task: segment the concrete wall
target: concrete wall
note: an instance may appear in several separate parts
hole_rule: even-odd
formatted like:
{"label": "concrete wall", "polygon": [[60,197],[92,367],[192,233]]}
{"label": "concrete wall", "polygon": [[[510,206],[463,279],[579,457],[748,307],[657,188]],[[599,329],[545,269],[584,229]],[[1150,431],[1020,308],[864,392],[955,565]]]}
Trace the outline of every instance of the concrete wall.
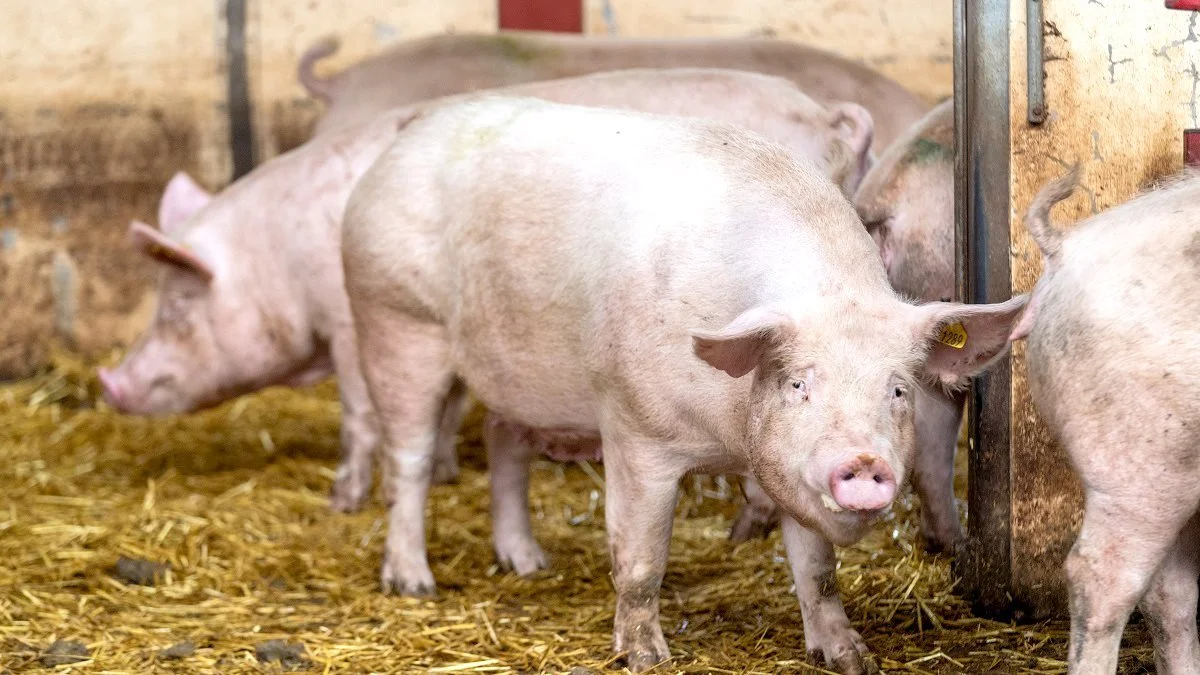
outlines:
{"label": "concrete wall", "polygon": [[734,3],[727,0],[585,0],[585,32],[621,34],[631,36],[672,36],[701,35],[714,36],[771,35],[820,47],[862,61],[905,85],[932,104],[952,96],[952,0],[894,0],[887,3],[839,0],[742,0]]}
{"label": "concrete wall", "polygon": [[[1068,224],[1129,199],[1150,183],[1182,167],[1182,130],[1198,126],[1200,46],[1196,31],[1198,15],[1133,0],[1044,0],[1044,19],[1047,122],[1040,126],[1027,125],[1025,1],[1011,0],[1011,109],[1012,281],[1014,294],[1031,290],[1041,272],[1041,257],[1023,225],[1023,216],[1037,190],[1076,161],[1083,164],[1082,190],[1054,211],[1056,222]],[[1064,606],[1062,563],[1075,538],[1082,511],[1077,480],[1063,452],[1050,439],[1030,401],[1025,377],[1024,344],[1014,346],[1012,389],[1012,498],[1014,595],[1030,598],[1040,607]]]}

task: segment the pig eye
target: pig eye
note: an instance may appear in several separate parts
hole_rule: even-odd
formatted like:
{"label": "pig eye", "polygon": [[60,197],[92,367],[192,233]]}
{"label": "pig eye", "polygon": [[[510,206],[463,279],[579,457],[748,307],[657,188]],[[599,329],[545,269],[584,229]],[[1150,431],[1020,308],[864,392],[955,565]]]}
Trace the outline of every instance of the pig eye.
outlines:
{"label": "pig eye", "polygon": [[808,396],[808,387],[806,381],[802,380],[794,380],[791,384],[797,395],[806,400]]}
{"label": "pig eye", "polygon": [[893,399],[899,399],[904,398],[907,394],[906,388],[902,385],[895,385],[893,389]]}

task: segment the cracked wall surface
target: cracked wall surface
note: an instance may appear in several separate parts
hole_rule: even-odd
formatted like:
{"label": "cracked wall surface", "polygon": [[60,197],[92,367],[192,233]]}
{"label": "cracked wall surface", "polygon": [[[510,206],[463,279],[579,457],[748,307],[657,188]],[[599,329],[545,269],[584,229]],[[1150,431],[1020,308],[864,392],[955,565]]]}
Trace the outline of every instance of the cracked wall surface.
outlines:
{"label": "cracked wall surface", "polygon": [[953,95],[952,68],[953,45],[952,24],[953,0],[896,0],[882,4],[857,0],[745,0],[737,3],[724,0],[584,0],[585,32],[643,36],[709,35],[713,36],[769,35],[820,47],[864,63],[888,75],[933,104]]}
{"label": "cracked wall surface", "polygon": [[[1047,120],[1042,126],[1027,125],[1025,0],[1011,1],[1013,25],[1010,31],[1010,78],[1012,278],[1014,293],[1030,291],[1041,271],[1041,257],[1023,225],[1023,216],[1037,190],[1078,161],[1084,166],[1080,191],[1053,212],[1056,222],[1069,224],[1122,202],[1182,166],[1182,131],[1197,126],[1197,91],[1200,42],[1196,34],[1197,14],[1131,0],[1043,0]],[[1015,344],[1012,363],[1012,547],[1015,597],[1043,611],[1060,611],[1066,606],[1061,564],[1074,540],[1083,510],[1077,481],[1064,453],[1052,442],[1029,400],[1024,363],[1024,343]]]}

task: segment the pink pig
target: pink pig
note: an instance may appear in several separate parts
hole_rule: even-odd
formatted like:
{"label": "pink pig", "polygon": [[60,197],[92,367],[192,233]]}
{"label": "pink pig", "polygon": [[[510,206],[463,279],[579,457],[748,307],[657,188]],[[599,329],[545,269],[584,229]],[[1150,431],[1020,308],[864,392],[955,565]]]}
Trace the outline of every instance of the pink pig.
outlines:
{"label": "pink pig", "polygon": [[[892,287],[906,297],[926,301],[951,300],[955,283],[954,226],[954,135],[953,100],[948,100],[930,111],[882,154],[854,194],[855,207],[879,249]],[[921,500],[922,530],[928,551],[955,550],[963,535],[954,494],[954,463],[965,397],[963,393],[921,384],[914,392],[917,457],[913,483]],[[756,534],[766,534],[778,519],[778,511],[753,483],[744,483],[748,499],[731,532],[733,541],[742,541]]]}
{"label": "pink pig", "polygon": [[[817,167],[756,134],[722,123],[551,103],[528,98],[490,97],[428,109],[411,122],[359,182],[348,202],[343,228],[343,266],[366,380],[379,415],[393,486],[382,580],[385,589],[420,595],[435,589],[425,547],[424,512],[443,400],[459,378],[506,424],[497,428],[513,446],[528,445],[513,432],[587,450],[603,441],[606,478],[606,516],[617,596],[613,644],[634,670],[644,670],[670,656],[657,614],[680,478],[690,472],[749,472],[784,512],[784,538],[800,603],[807,647],[840,673],[863,673],[872,665],[862,638],[850,626],[836,589],[834,545],[854,543],[891,503],[911,464],[914,444],[912,392],[924,378],[955,389],[1001,354],[1026,297],[995,305],[907,304],[892,290],[875,246],[848,201]],[[954,348],[937,340],[943,326],[957,325],[967,337]]]}
{"label": "pink pig", "polygon": [[1031,397],[1044,421],[1066,450],[1084,488],[1086,507],[1080,532],[1066,562],[1071,620],[1068,672],[1074,675],[1116,673],[1122,631],[1134,607],[1139,606],[1153,639],[1157,673],[1200,673],[1200,641],[1197,637],[1197,579],[1200,574],[1200,214],[1200,176],[1192,170],[1158,188],[1064,230],[1050,224],[1050,208],[1074,193],[1079,167],[1042,189],[1030,206],[1026,223],[1044,258],[1044,270],[1013,339],[1028,336],[1027,369]]}
{"label": "pink pig", "polygon": [[823,106],[848,101],[864,106],[876,121],[875,152],[881,152],[930,109],[928,105],[898,83],[864,65],[825,51],[788,41],[765,38],[643,38],[518,31],[504,31],[497,34],[444,34],[402,42],[325,80],[312,73],[316,62],[338,51],[339,40],[327,36],[309,48],[299,61],[299,78],[311,95],[326,102],[326,112],[316,128],[318,133],[367,121],[385,110],[438,97],[529,82],[635,68],[720,68],[762,73],[789,80]]}
{"label": "pink pig", "polygon": [[[396,126],[413,115],[416,107],[386,113],[365,125],[321,134],[303,146],[265,163],[218,195],[210,195],[181,173],[170,182],[160,205],[158,230],[136,222],[129,233],[140,250],[164,264],[155,319],[117,369],[99,371],[106,397],[117,409],[139,415],[190,412],[269,385],[312,383],[336,371],[343,408],[342,459],[331,503],[338,511],[359,509],[370,488],[372,452],[378,441],[377,422],[361,374],[340,263],[340,219],[352,185],[394,137]],[[872,118],[855,103],[821,107],[785,80],[760,74],[704,69],[622,71],[518,86],[511,92],[553,100],[723,119],[762,132],[815,162],[851,194],[871,163]],[[458,386],[447,400],[439,442],[437,480],[450,480],[457,473],[453,441],[466,404],[466,390]]]}

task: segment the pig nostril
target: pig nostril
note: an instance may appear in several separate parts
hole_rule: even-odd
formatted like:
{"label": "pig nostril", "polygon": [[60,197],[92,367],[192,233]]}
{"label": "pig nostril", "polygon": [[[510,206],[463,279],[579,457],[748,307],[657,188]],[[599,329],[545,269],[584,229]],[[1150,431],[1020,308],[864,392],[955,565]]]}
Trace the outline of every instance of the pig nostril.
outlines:
{"label": "pig nostril", "polygon": [[855,474],[852,472],[847,472],[842,475],[842,480],[847,481],[853,480],[855,478]]}
{"label": "pig nostril", "polygon": [[878,475],[874,475],[874,481],[878,484],[882,484],[885,482],[882,476]]}

